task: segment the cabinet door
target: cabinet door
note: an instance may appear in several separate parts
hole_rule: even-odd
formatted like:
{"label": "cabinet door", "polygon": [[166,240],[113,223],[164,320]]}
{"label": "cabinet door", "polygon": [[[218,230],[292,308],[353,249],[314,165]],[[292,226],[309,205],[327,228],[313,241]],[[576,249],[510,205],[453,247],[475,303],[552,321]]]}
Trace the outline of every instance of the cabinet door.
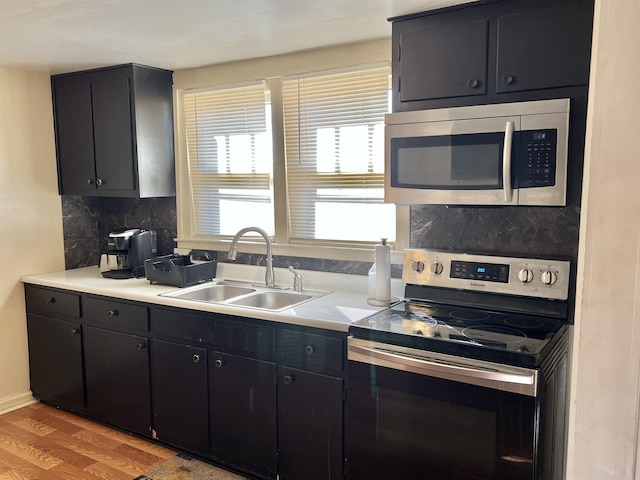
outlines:
{"label": "cabinet door", "polygon": [[81,324],[30,314],[27,317],[31,390],[36,398],[42,399],[74,409],[82,409],[85,405],[84,388],[82,366],[82,345]]}
{"label": "cabinet door", "polygon": [[488,20],[482,19],[459,24],[412,30],[402,32],[400,50],[400,83],[399,88],[401,101],[410,101],[486,94],[487,76]]}
{"label": "cabinet door", "polygon": [[336,480],[343,478],[343,379],[284,367],[280,367],[278,373],[278,430],[279,474],[281,480]]}
{"label": "cabinet door", "polygon": [[94,157],[93,129],[91,99],[91,91],[89,79],[83,75],[53,79],[53,91],[57,153],[58,157],[60,193],[65,194],[76,194],[88,191],[94,191],[96,175]]}
{"label": "cabinet door", "polygon": [[498,41],[496,91],[500,93],[508,92],[584,85],[588,84],[591,49],[592,21],[592,7],[586,2],[577,2],[544,9],[505,16],[498,18]]}
{"label": "cabinet door", "polygon": [[276,387],[275,382],[276,366],[272,363],[214,351],[211,361],[210,399],[212,452],[223,459],[251,471],[270,476],[276,472],[277,461],[276,448]]}
{"label": "cabinet door", "polygon": [[151,423],[150,381],[148,339],[144,337],[87,326],[84,329],[84,342],[87,406],[87,412],[105,421],[143,435],[149,436]]}
{"label": "cabinet door", "polygon": [[99,190],[105,192],[119,190],[133,190],[135,186],[134,165],[134,148],[132,130],[130,80],[128,76],[105,80],[94,80],[91,85],[95,147],[95,156],[97,181]]}
{"label": "cabinet door", "polygon": [[153,425],[156,437],[161,441],[182,446],[191,446],[203,450],[209,450],[208,392],[207,371],[207,349],[158,340],[152,342],[152,363]]}

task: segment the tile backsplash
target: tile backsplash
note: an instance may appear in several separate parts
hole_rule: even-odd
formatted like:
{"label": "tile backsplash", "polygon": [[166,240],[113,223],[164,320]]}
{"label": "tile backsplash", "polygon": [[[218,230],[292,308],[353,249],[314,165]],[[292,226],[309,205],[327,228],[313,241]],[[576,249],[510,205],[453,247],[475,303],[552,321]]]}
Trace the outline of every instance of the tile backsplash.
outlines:
{"label": "tile backsplash", "polygon": [[156,231],[158,240],[158,255],[171,254],[175,246],[174,239],[177,235],[177,222],[175,197],[143,199],[85,197],[77,196],[62,196],[62,204],[65,259],[65,268],[69,269],[99,264],[100,253],[107,251],[107,235],[115,229],[124,227],[131,228],[140,227]]}
{"label": "tile backsplash", "polygon": [[[579,224],[579,207],[450,207],[439,205],[425,205],[411,207],[410,224],[410,247],[425,248],[474,253],[540,257],[553,257],[577,260]],[[177,235],[177,219],[175,198],[129,199],[62,196],[65,261],[66,269],[99,264],[99,254],[107,249],[106,239],[109,232],[119,227],[140,227],[155,230],[158,236],[158,256],[172,253],[176,245],[174,239]],[[355,262],[275,255],[274,266],[286,268],[290,265],[300,269],[367,275],[371,262]],[[264,254],[239,254],[236,262],[264,265]],[[394,265],[391,272],[394,278],[401,278],[401,265]],[[226,259],[226,252],[212,252],[220,260]]]}

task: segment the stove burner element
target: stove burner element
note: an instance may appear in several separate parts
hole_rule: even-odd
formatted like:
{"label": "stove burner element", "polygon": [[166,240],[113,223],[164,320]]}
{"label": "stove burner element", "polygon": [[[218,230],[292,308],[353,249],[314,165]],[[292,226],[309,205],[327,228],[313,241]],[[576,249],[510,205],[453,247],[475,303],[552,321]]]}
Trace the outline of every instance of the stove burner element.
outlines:
{"label": "stove burner element", "polygon": [[525,328],[535,329],[540,328],[544,326],[544,322],[539,319],[515,318],[508,318],[503,321],[507,325],[518,328]]}
{"label": "stove burner element", "polygon": [[489,314],[483,312],[475,311],[453,311],[449,313],[450,318],[451,317],[458,320],[485,320],[489,318]]}
{"label": "stove burner element", "polygon": [[480,325],[482,326],[469,327],[462,330],[462,334],[466,337],[486,345],[507,345],[522,342],[527,338],[527,335],[521,331],[506,327],[487,325]]}

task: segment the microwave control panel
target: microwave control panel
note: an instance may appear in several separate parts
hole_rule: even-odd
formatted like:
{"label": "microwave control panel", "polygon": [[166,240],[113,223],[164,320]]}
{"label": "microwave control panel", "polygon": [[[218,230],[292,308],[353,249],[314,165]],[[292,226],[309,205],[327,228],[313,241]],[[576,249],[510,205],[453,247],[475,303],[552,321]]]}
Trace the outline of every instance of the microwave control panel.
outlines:
{"label": "microwave control panel", "polygon": [[521,153],[519,157],[520,163],[520,169],[518,177],[518,188],[551,186],[555,185],[556,171],[556,160],[557,130],[553,129],[546,129],[544,130],[533,130],[521,131],[519,135],[520,147]]}

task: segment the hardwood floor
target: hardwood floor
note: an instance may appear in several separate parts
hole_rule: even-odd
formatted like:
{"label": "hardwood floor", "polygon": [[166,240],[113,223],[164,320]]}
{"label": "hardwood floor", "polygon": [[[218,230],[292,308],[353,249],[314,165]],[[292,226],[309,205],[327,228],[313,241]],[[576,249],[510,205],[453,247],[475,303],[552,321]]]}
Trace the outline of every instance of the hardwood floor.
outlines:
{"label": "hardwood floor", "polygon": [[176,452],[47,405],[37,403],[0,416],[0,480],[131,480],[168,458],[174,456]]}

